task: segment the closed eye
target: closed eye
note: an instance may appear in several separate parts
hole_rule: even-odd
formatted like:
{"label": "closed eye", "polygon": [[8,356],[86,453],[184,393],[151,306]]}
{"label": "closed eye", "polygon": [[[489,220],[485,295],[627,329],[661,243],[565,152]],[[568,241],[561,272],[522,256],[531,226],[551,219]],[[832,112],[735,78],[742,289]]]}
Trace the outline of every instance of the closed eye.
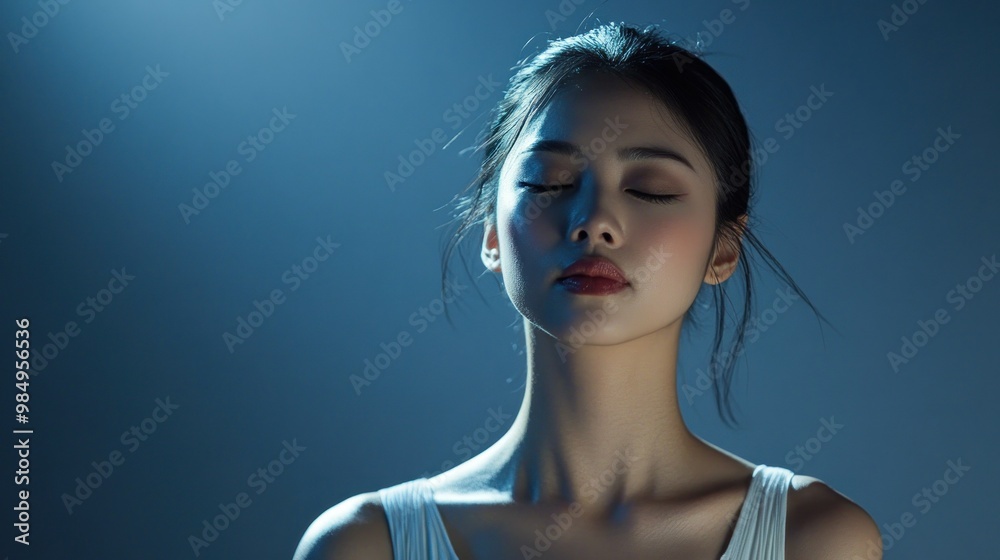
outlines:
{"label": "closed eye", "polygon": [[670,195],[654,195],[632,190],[628,190],[632,195],[640,199],[656,203],[665,204],[673,203],[683,195],[672,194]]}
{"label": "closed eye", "polygon": [[[638,198],[650,202],[662,204],[668,204],[674,202],[683,195],[676,194],[666,195],[655,195],[629,189],[626,191]],[[571,184],[543,185],[519,181],[518,185],[525,189],[536,193],[557,191],[565,188],[569,188],[575,185]]]}
{"label": "closed eye", "polygon": [[530,183],[519,180],[518,185],[532,192],[545,192],[557,190],[564,188],[568,188],[574,186],[571,184],[543,185]]}

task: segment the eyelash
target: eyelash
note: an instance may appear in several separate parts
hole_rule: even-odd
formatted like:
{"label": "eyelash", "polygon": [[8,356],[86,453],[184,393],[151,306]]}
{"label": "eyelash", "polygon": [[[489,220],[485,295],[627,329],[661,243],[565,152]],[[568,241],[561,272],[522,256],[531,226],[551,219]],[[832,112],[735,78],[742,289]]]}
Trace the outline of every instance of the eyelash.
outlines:
{"label": "eyelash", "polygon": [[[680,195],[653,195],[632,190],[631,193],[638,198],[651,202],[661,204],[669,204],[674,202],[678,199]],[[571,184],[549,185],[542,185],[529,183],[519,180],[518,185],[534,193],[556,190],[574,186]]]}

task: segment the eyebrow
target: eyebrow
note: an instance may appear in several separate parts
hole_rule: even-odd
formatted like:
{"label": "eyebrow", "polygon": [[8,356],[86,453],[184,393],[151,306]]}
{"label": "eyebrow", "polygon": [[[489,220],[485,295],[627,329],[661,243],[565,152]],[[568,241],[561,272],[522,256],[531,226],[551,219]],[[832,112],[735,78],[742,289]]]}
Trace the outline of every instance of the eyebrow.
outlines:
{"label": "eyebrow", "polygon": [[[657,146],[622,147],[616,152],[620,161],[636,161],[646,159],[665,159],[672,160],[682,163],[693,171],[695,170],[691,162],[677,151]],[[548,152],[566,155],[583,155],[581,148],[569,142],[560,140],[539,140],[530,145],[522,154],[537,152]]]}

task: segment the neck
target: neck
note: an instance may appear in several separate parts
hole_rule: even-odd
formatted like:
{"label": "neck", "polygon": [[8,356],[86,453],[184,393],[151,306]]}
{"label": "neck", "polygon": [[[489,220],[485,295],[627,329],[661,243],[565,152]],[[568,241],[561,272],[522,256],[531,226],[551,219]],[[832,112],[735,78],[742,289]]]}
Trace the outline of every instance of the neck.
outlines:
{"label": "neck", "polygon": [[622,503],[649,498],[668,497],[686,487],[690,488],[697,460],[705,458],[706,444],[687,429],[679,409],[676,388],[676,367],[681,321],[649,335],[622,344],[569,346],[536,329],[525,319],[528,366],[526,390],[520,410],[510,430],[483,455],[493,465],[495,481],[510,492],[515,502],[577,502],[592,513],[607,512]]}

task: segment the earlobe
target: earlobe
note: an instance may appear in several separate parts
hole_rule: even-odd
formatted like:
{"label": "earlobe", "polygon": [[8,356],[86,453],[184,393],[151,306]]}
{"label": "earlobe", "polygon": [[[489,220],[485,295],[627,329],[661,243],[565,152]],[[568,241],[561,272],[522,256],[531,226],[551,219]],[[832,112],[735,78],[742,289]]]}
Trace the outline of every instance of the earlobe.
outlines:
{"label": "earlobe", "polygon": [[740,256],[740,247],[743,235],[745,231],[748,217],[745,213],[738,218],[740,240],[734,245],[732,241],[724,237],[719,239],[718,244],[713,254],[712,261],[706,273],[704,281],[709,284],[715,285],[720,284],[729,278],[733,273],[737,267]]}
{"label": "earlobe", "polygon": [[725,254],[720,254],[715,260],[705,277],[705,282],[713,285],[720,284],[729,278],[734,271],[738,263],[738,252],[727,251]]}
{"label": "earlobe", "polygon": [[499,250],[499,245],[495,225],[491,223],[487,223],[484,227],[484,235],[481,256],[482,261],[488,270],[498,273],[501,272]]}
{"label": "earlobe", "polygon": [[738,262],[739,253],[728,249],[725,249],[716,254],[706,274],[704,281],[709,284],[714,285],[720,284],[729,278],[735,269]]}

